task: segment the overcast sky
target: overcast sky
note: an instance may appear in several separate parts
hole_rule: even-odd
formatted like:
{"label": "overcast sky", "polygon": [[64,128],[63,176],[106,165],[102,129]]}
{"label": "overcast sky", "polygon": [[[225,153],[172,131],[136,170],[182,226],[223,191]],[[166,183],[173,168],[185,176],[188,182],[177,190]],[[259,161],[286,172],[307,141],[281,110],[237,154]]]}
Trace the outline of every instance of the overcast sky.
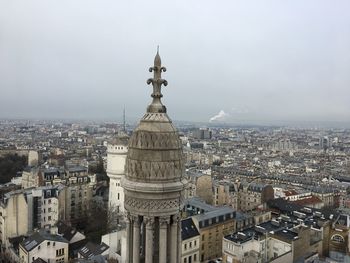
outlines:
{"label": "overcast sky", "polygon": [[171,118],[176,120],[203,121],[214,119],[229,121],[246,120],[252,121],[271,120],[323,120],[350,121],[350,0],[300,0],[280,1],[221,0],[131,1],[103,0],[0,0],[0,118],[46,118],[121,119],[124,104],[129,118],[141,118],[151,100],[150,96],[152,88],[146,84],[146,79],[152,76],[147,70],[152,64],[158,43],[162,61],[168,70],[163,76],[170,84],[163,89],[163,101]]}

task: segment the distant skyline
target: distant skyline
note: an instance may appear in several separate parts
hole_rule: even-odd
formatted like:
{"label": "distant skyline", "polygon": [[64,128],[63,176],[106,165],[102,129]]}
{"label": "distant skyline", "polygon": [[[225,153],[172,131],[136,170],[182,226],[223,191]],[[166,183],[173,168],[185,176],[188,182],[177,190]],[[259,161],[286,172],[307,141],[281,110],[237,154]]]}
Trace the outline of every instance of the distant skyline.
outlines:
{"label": "distant skyline", "polygon": [[157,45],[159,45],[162,62],[169,70],[162,75],[170,84],[163,89],[163,103],[167,106],[169,115],[174,120],[204,122],[214,121],[240,123],[285,122],[350,122],[350,15],[350,2],[346,0],[333,1],[317,0],[304,1],[298,0],[237,1],[231,0],[214,1],[202,0],[165,2],[152,0],[148,1],[77,0],[46,1],[42,0],[24,1],[14,0],[8,1],[0,0],[0,118],[121,120],[124,104],[129,120],[140,119],[151,100],[150,96],[152,88],[146,84],[146,79],[152,76],[147,69],[152,65]]}

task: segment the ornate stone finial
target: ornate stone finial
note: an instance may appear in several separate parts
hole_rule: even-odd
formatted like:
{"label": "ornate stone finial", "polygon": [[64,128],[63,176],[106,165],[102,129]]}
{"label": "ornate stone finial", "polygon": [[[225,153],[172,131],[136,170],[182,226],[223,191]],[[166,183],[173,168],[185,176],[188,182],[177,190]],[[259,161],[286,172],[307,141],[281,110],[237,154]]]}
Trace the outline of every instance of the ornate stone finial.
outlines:
{"label": "ornate stone finial", "polygon": [[167,86],[167,84],[168,84],[166,80],[161,78],[161,74],[162,72],[166,72],[166,68],[161,66],[161,59],[159,55],[159,45],[157,48],[157,53],[154,60],[154,66],[149,68],[149,71],[154,73],[154,74],[153,78],[148,79],[147,82],[148,85],[152,83],[153,87],[153,94],[152,92],[151,96],[153,99],[152,103],[148,106],[147,111],[147,112],[152,113],[166,113],[166,107],[162,104],[161,99],[163,96],[161,93],[161,85]]}

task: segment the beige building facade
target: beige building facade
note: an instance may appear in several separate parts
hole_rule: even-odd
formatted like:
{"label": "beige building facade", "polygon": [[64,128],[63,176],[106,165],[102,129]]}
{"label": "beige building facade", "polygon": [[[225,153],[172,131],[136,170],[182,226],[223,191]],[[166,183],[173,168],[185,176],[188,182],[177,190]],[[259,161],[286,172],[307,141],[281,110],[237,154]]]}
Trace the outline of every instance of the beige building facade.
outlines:
{"label": "beige building facade", "polygon": [[204,262],[221,257],[222,253],[222,240],[224,236],[228,234],[236,231],[235,215],[235,211],[228,207],[222,207],[208,212],[200,215],[194,216],[192,218],[200,234],[200,262]]}

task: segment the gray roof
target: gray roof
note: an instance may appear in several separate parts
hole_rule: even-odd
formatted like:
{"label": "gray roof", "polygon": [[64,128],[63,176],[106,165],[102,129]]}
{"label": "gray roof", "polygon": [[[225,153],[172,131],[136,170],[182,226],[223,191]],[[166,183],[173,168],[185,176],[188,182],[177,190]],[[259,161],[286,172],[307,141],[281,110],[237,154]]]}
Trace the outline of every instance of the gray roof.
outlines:
{"label": "gray roof", "polygon": [[241,244],[253,239],[256,239],[263,235],[259,232],[255,231],[254,228],[249,228],[242,231],[225,236],[224,238],[233,242]]}
{"label": "gray roof", "polygon": [[79,253],[83,258],[90,259],[95,256],[101,255],[104,252],[108,249],[109,249],[109,246],[102,242],[100,245],[95,244],[91,242],[88,242],[86,245],[79,250]]}
{"label": "gray roof", "polygon": [[43,242],[46,241],[50,241],[68,243],[68,241],[64,238],[58,235],[53,235],[48,232],[44,230],[40,230],[40,231],[35,233],[20,243],[20,246],[24,248],[28,252],[32,250],[38,246]]}
{"label": "gray roof", "polygon": [[87,168],[82,166],[71,166],[66,169],[66,170],[70,172],[83,172],[87,171]]}
{"label": "gray roof", "polygon": [[284,229],[280,230],[273,233],[277,236],[284,237],[282,238],[290,240],[292,241],[298,238],[298,233],[292,231],[287,229]]}
{"label": "gray roof", "polygon": [[202,228],[229,220],[235,218],[235,216],[236,212],[230,207],[221,207],[212,211],[202,214],[194,216],[195,219],[198,220],[199,224],[199,228]]}
{"label": "gray roof", "polygon": [[181,221],[181,234],[182,240],[184,240],[197,236],[199,236],[199,233],[196,226],[195,225],[192,219],[193,218],[188,218]]}
{"label": "gray roof", "polygon": [[212,211],[216,209],[217,208],[213,206],[206,203],[201,199],[197,197],[191,197],[193,198],[186,199],[184,203],[185,206],[192,206],[205,211],[207,212]]}
{"label": "gray roof", "polygon": [[58,233],[64,237],[66,239],[70,241],[75,235],[78,232],[74,228],[66,224],[62,221],[58,221],[57,223]]}

